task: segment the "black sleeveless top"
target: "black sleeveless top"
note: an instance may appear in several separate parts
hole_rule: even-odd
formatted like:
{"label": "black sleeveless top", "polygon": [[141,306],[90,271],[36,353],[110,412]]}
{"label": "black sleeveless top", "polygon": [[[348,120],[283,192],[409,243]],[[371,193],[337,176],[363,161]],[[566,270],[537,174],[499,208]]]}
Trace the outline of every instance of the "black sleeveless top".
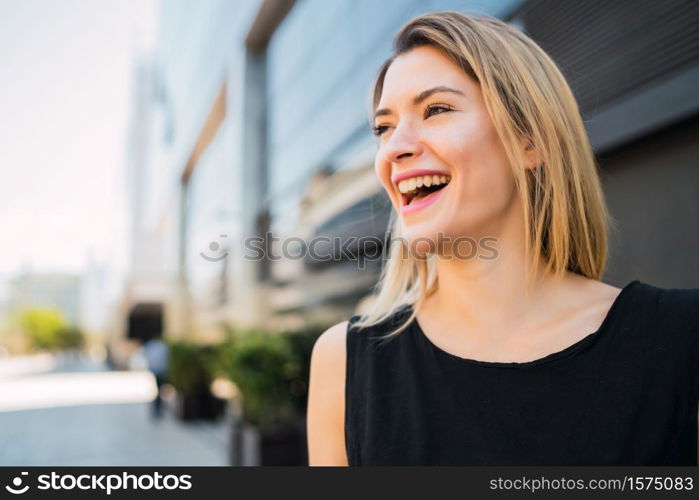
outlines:
{"label": "black sleeveless top", "polygon": [[359,316],[351,316],[348,327],[345,396],[345,437],[349,465],[655,465],[696,466],[699,389],[699,289],[662,289],[636,280],[626,285],[618,295],[599,329],[567,348],[530,362],[488,362],[461,358],[441,350],[426,337],[414,319],[406,330],[387,342],[369,338],[388,333],[410,315],[410,304],[399,308],[386,322],[366,328],[353,327]]}

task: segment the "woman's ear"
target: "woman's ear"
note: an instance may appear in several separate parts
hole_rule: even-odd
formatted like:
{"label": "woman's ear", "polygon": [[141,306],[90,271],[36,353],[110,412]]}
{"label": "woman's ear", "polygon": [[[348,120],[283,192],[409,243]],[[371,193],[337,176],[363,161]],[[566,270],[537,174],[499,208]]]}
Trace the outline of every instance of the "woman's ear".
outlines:
{"label": "woman's ear", "polygon": [[541,159],[538,151],[535,147],[532,141],[526,139],[522,141],[522,147],[524,151],[526,158],[526,164],[523,166],[527,169],[534,169],[541,165]]}

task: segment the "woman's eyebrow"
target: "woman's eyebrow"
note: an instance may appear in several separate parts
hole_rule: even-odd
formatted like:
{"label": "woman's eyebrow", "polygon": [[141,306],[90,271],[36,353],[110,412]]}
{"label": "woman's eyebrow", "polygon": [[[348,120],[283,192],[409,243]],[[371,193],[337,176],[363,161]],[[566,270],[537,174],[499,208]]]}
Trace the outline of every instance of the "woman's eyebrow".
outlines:
{"label": "woman's eyebrow", "polygon": [[419,104],[430,96],[436,93],[445,92],[453,93],[464,96],[463,92],[455,89],[444,86],[438,86],[424,91],[418,95],[413,99],[413,104]]}
{"label": "woman's eyebrow", "polygon": [[[444,86],[437,86],[422,92],[413,98],[413,104],[417,105],[432,95],[436,93],[447,92],[456,94],[464,96],[465,95],[462,91],[448,87]],[[387,108],[383,108],[377,110],[374,114],[374,118],[381,116],[393,114],[391,110]]]}

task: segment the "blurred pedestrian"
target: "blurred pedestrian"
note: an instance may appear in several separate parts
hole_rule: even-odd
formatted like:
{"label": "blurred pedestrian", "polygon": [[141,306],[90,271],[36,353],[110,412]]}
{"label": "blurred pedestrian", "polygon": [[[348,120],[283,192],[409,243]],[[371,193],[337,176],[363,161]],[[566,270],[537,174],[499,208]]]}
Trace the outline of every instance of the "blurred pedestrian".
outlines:
{"label": "blurred pedestrian", "polygon": [[165,383],[168,359],[168,347],[161,337],[155,337],[148,340],[143,346],[143,353],[147,362],[148,368],[153,374],[155,378],[157,387],[157,393],[152,406],[152,415],[156,418],[162,417],[162,409],[161,386]]}

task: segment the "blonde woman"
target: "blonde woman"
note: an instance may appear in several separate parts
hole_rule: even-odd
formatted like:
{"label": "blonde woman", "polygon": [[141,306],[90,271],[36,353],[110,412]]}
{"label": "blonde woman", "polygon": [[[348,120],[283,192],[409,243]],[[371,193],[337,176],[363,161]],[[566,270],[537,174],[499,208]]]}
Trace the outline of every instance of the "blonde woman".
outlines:
{"label": "blonde woman", "polygon": [[[316,342],[312,356],[307,424],[310,465],[696,465],[699,384],[699,289],[663,289],[635,280],[620,289],[601,282],[607,256],[607,213],[592,151],[574,97],[554,61],[526,35],[498,19],[442,11],[417,17],[406,24],[395,37],[395,53],[379,71],[373,90],[373,129],[379,141],[374,168],[395,209],[390,251],[369,310],[328,329]],[[464,241],[477,250],[459,249]]]}

